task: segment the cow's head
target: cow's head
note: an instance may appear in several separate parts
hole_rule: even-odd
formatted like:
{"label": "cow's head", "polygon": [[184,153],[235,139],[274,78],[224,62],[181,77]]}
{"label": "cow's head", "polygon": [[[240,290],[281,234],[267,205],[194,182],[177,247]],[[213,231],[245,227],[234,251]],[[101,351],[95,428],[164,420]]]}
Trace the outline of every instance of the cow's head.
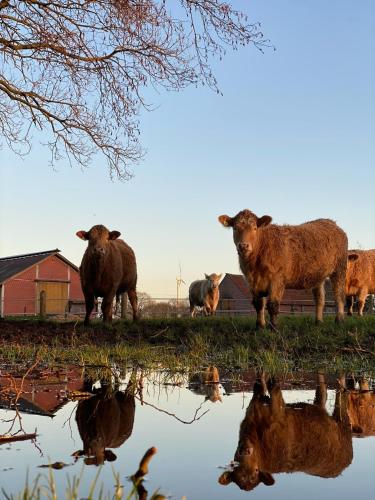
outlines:
{"label": "cow's head", "polygon": [[250,255],[254,248],[257,238],[258,229],[271,223],[272,219],[269,215],[265,215],[259,218],[252,212],[247,209],[240,211],[235,217],[230,217],[227,215],[222,215],[218,217],[219,222],[226,227],[233,227],[233,237],[239,256],[244,258]]}
{"label": "cow's head", "polygon": [[273,485],[275,481],[273,477],[270,473],[260,470],[257,455],[253,445],[245,440],[244,442],[239,445],[235,457],[237,464],[232,470],[226,471],[219,477],[218,482],[223,485],[227,485],[232,482],[238,485],[239,488],[243,490],[249,491],[255,488],[261,482],[268,486]]}
{"label": "cow's head", "polygon": [[219,287],[220,280],[222,276],[222,274],[216,275],[218,274],[213,273],[209,275],[205,273],[205,277],[207,281],[208,280],[209,283],[209,287],[211,290]]}
{"label": "cow's head", "polygon": [[74,456],[76,460],[80,457],[84,456],[84,463],[87,465],[102,465],[106,461],[111,462],[116,460],[117,456],[111,450],[107,449],[99,442],[101,440],[91,440],[89,445],[85,446],[85,450],[77,450],[71,455]]}
{"label": "cow's head", "polygon": [[80,239],[88,241],[88,248],[91,253],[95,256],[99,258],[105,256],[108,246],[109,242],[118,238],[121,233],[117,231],[109,231],[105,226],[101,225],[94,225],[88,232],[82,230],[77,232],[76,234]]}

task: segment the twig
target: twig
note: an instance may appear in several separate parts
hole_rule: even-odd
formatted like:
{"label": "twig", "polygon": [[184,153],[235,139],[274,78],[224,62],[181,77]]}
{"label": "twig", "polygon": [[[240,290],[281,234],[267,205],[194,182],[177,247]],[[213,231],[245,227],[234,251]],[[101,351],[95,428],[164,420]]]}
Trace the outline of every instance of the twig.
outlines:
{"label": "twig", "polygon": [[159,336],[167,331],[168,331],[169,327],[169,326],[161,330],[150,336],[148,337],[151,338],[155,338]]}
{"label": "twig", "polygon": [[[205,414],[209,412],[209,410],[207,410],[198,417],[197,416],[198,413],[204,403],[204,401],[196,410],[193,419],[190,421],[186,421],[178,417],[173,413],[171,413],[156,406],[143,400],[141,404],[149,406],[162,413],[164,413],[174,418],[180,422],[184,424],[191,424],[196,421],[197,421],[202,418]],[[137,396],[134,397],[140,401],[142,400]]]}
{"label": "twig", "polygon": [[351,348],[347,347],[343,347],[339,349],[342,351],[351,352],[355,352],[359,354],[362,353],[370,354],[373,356],[375,356],[375,352],[361,347],[353,347]]}
{"label": "twig", "polygon": [[35,433],[30,433],[32,434],[14,435],[0,435],[0,445],[4,443],[7,443],[17,441],[32,440],[36,438],[37,434]]}

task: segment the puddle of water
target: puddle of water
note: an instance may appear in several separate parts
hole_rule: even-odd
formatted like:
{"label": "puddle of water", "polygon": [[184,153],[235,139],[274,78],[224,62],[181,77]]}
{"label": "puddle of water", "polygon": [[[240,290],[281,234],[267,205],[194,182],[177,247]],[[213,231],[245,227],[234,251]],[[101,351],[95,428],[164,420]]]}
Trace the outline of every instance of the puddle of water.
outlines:
{"label": "puddle of water", "polygon": [[[38,466],[56,462],[69,465],[53,472],[59,497],[64,499],[68,476],[82,476],[80,489],[81,497],[87,495],[90,485],[98,471],[97,463],[103,463],[98,484],[103,483],[105,492],[112,492],[115,482],[113,470],[117,472],[127,493],[133,486],[127,478],[137,471],[141,457],[153,445],[158,451],[149,464],[149,473],[144,484],[150,495],[157,490],[176,499],[185,495],[188,499],[236,499],[250,494],[259,498],[316,499],[319,494],[324,498],[351,499],[358,495],[371,497],[375,488],[375,394],[371,391],[349,390],[337,393],[334,378],[327,377],[328,390],[322,381],[317,385],[317,375],[295,375],[291,379],[264,385],[266,380],[256,382],[252,371],[242,373],[239,382],[230,381],[213,369],[201,374],[166,381],[165,374],[154,372],[143,378],[140,372],[128,372],[116,388],[97,384],[97,392],[90,398],[69,401],[65,395],[77,396],[77,391],[92,390],[92,383],[84,383],[82,370],[75,369],[62,373],[40,372],[25,379],[17,403],[17,411],[8,408],[14,401],[9,394],[20,388],[21,378],[0,376],[0,434],[37,433],[37,439],[0,444],[0,468],[1,486],[8,494],[21,492],[28,472],[30,484],[38,474],[47,475],[49,470]],[[249,488],[251,476],[256,476],[256,468],[260,469],[262,482],[248,494],[237,485]],[[236,459],[237,467],[230,463]]]}

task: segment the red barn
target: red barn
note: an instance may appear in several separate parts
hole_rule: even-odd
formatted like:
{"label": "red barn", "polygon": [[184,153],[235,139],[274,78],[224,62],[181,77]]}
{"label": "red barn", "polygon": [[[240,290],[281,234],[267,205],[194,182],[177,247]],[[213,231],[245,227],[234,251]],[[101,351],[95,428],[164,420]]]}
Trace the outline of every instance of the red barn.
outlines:
{"label": "red barn", "polygon": [[46,291],[46,313],[56,315],[64,314],[69,311],[74,302],[83,303],[84,299],[81,287],[78,267],[61,255],[59,249],[47,251],[0,258],[0,316],[13,315],[37,315],[39,311],[40,292]]}
{"label": "red barn", "polygon": [[[247,281],[243,275],[238,275],[226,273],[225,277],[219,285],[220,297],[217,313],[230,314],[255,314],[255,309],[252,304],[252,298]],[[299,313],[312,313],[316,310],[311,290],[304,290],[286,289],[280,307],[280,313],[292,314]],[[326,281],[326,299],[325,312],[329,312],[333,313],[335,310],[335,305],[333,299],[333,295],[330,283]]]}

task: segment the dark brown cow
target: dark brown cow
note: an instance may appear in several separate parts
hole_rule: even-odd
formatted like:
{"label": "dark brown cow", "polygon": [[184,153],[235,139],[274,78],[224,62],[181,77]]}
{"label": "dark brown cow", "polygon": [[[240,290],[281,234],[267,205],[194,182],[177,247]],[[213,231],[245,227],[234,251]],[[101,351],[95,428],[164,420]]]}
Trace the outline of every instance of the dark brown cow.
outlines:
{"label": "dark brown cow", "polygon": [[368,294],[375,294],[375,249],[370,250],[348,250],[348,265],[347,269],[345,291],[347,298],[348,315],[352,315],[353,309],[354,297],[357,297],[358,301],[358,314],[362,317],[366,299]]}
{"label": "dark brown cow", "polygon": [[336,321],[340,321],[344,318],[345,286],[345,278],[347,262],[347,235],[332,220],[320,219],[295,226],[270,224],[273,219],[267,215],[259,218],[248,209],[239,212],[234,218],[223,214],[218,219],[224,226],[233,228],[233,238],[238,253],[240,267],[249,284],[254,306],[257,312],[257,327],[264,328],[266,297],[268,297],[267,307],[270,315],[271,325],[275,326],[280,304],[285,288],[304,289],[313,289],[316,306],[316,322],[322,321],[325,297],[324,285],[326,278],[330,278],[335,296],[337,307]]}
{"label": "dark brown cow", "polygon": [[315,404],[299,403],[285,404],[280,387],[277,383],[268,382],[270,397],[265,396],[264,383],[259,382],[255,384],[253,397],[246,412],[245,418],[241,424],[238,445],[234,458],[237,463],[233,470],[224,472],[219,478],[220,484],[226,485],[233,481],[243,490],[252,490],[261,482],[269,486],[276,482],[272,474],[286,472],[302,472],[312,475],[329,478],[338,476],[352,461],[353,456],[351,430],[347,412],[346,392],[337,392],[333,416],[329,416],[325,408],[326,394],[326,386],[321,380],[317,388]]}
{"label": "dark brown cow", "polygon": [[113,461],[118,457],[108,448],[118,448],[129,438],[133,430],[135,411],[135,399],[129,386],[125,392],[117,391],[111,392],[110,387],[103,387],[99,393],[88,399],[79,401],[76,413],[76,420],[79,432],[83,442],[83,450],[76,451],[73,455],[77,457],[84,455],[86,465],[92,465],[93,464],[98,465],[103,464],[105,460],[109,461]]}
{"label": "dark brown cow", "polygon": [[85,325],[89,324],[90,316],[94,308],[95,298],[103,297],[102,306],[103,318],[104,322],[111,322],[114,296],[118,302],[122,293],[127,292],[133,311],[133,319],[137,320],[137,296],[136,292],[137,272],[135,255],[131,247],[122,240],[118,239],[121,233],[117,231],[109,231],[104,225],[95,225],[88,231],[79,231],[75,234],[80,238],[89,242],[83,257],[80,269],[81,284],[85,298],[86,308]]}

